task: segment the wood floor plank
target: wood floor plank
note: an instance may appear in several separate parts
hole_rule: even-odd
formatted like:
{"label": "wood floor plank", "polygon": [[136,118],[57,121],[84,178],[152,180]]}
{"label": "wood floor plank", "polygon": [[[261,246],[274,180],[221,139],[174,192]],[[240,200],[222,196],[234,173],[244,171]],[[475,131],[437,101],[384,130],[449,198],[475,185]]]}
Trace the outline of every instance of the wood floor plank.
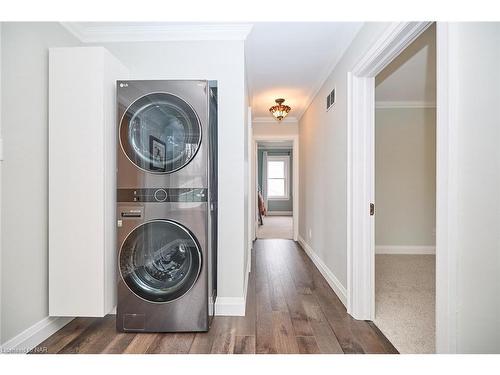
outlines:
{"label": "wood floor plank", "polygon": [[336,308],[338,307],[331,301],[332,297],[321,288],[315,288],[315,295],[324,314],[325,318],[335,335],[344,353],[353,354],[365,352],[355,333],[351,327],[351,319]]}
{"label": "wood floor plank", "polygon": [[[32,351],[30,353],[34,354],[41,353],[54,354],[59,352],[64,347],[81,335],[83,331],[89,327],[89,325],[96,321],[96,318],[76,318],[69,323],[60,330],[51,336],[40,344]],[[41,351],[36,351],[37,348],[42,349]]]}
{"label": "wood floor plank", "polygon": [[172,334],[164,333],[158,335],[153,342],[146,351],[146,353],[155,354],[185,354],[189,353],[192,344],[196,333],[178,333]]}
{"label": "wood floor plank", "polygon": [[208,354],[211,352],[213,341],[213,339],[206,334],[205,333],[201,334],[197,333],[193,341],[189,351],[189,354]]}
{"label": "wood floor plank", "polygon": [[135,337],[137,335],[134,333],[117,333],[109,344],[106,346],[102,352],[104,354],[120,354],[125,352],[127,348]]}
{"label": "wood floor plank", "polygon": [[124,352],[126,354],[142,354],[146,353],[150,346],[154,343],[157,338],[159,334],[155,333],[137,333],[133,339],[127,347]]}
{"label": "wood floor plank", "polygon": [[357,321],[348,314],[344,305],[300,246],[289,240],[259,240],[254,243],[251,261],[252,271],[249,275],[245,317],[215,317],[209,332],[193,333],[118,333],[115,328],[115,315],[102,318],[77,318],[39,345],[47,347],[47,353],[259,353],[271,354],[279,353],[398,353],[394,347],[372,322]]}
{"label": "wood floor plank", "polygon": [[344,353],[354,354],[359,353],[366,353],[367,345],[362,341],[367,338],[362,336],[363,330],[361,325],[347,313],[345,307],[320,273],[315,267],[305,253],[302,250],[299,255],[305,265],[309,267],[311,278],[312,276],[314,287],[314,294],[320,306],[327,321],[335,335]]}
{"label": "wood floor plank", "polygon": [[303,294],[311,294],[313,289],[315,288],[314,280],[313,276],[311,272],[311,266],[317,271],[316,267],[312,263],[309,258],[305,253],[298,243],[294,243],[289,245],[290,246],[289,257],[286,265],[289,269],[293,278],[296,287],[298,291],[303,291]]}
{"label": "wood floor plank", "polygon": [[[214,334],[213,327],[207,332],[199,333],[195,334],[193,341],[189,350],[189,354],[208,354],[211,352],[214,339],[215,335]],[[217,317],[215,317],[214,322],[216,321]]]}
{"label": "wood floor plank", "polygon": [[344,354],[344,352],[335,336],[333,335],[315,335],[314,337],[315,339],[321,354]]}
{"label": "wood floor plank", "polygon": [[256,353],[261,354],[275,354],[279,353],[278,349],[276,345],[275,338],[273,334],[273,312],[260,312],[257,317],[256,338]]}
{"label": "wood floor plank", "polygon": [[295,336],[312,336],[313,332],[302,303],[301,296],[298,292],[289,269],[286,265],[290,262],[288,261],[283,262],[292,256],[293,249],[287,246],[283,247],[281,246],[278,252],[274,254],[273,262],[280,265],[278,273],[280,277],[281,284],[284,291],[285,298],[295,334]]}
{"label": "wood floor plank", "polygon": [[233,320],[233,317],[225,317],[217,317],[212,328],[214,336],[213,337],[213,341],[210,353],[215,354],[228,354],[233,353],[235,341],[235,329],[232,324]]}
{"label": "wood floor plank", "polygon": [[255,336],[236,336],[235,338],[234,353],[237,354],[256,354]]}
{"label": "wood floor plank", "polygon": [[58,353],[63,354],[74,354],[78,353],[83,354],[94,354],[101,353],[113,338],[116,334],[115,315],[108,315],[103,318],[96,319],[80,334],[73,340],[61,349]]}
{"label": "wood floor plank", "polygon": [[300,354],[321,354],[321,352],[314,336],[297,336],[296,338],[298,345]]}
{"label": "wood floor plank", "polygon": [[311,295],[312,296],[302,296],[302,301],[315,338],[321,353],[326,354],[342,354],[343,352],[342,348],[337,339],[331,327],[328,323],[321,308],[318,303],[315,296]]}
{"label": "wood floor plank", "polygon": [[272,311],[277,311],[288,312],[288,308],[284,292],[279,275],[279,269],[278,265],[275,261],[274,251],[276,251],[274,243],[274,240],[264,240],[270,242],[269,246],[273,248],[268,251],[263,251],[267,273],[267,279],[269,287],[269,293]]}
{"label": "wood floor plank", "polygon": [[367,323],[372,329],[378,337],[384,347],[387,354],[399,354],[399,352],[394,346],[380,330],[373,322],[369,321],[367,321]]}
{"label": "wood floor plank", "polygon": [[273,354],[278,353],[272,331],[273,324],[272,319],[272,310],[269,292],[270,285],[268,277],[268,271],[264,254],[268,242],[260,240],[255,242],[255,248],[256,298],[256,353],[261,354]]}
{"label": "wood floor plank", "polygon": [[273,311],[272,314],[272,323],[273,335],[277,353],[284,354],[295,354],[299,353],[299,349],[296,338],[294,334],[293,327],[289,314],[285,312]]}

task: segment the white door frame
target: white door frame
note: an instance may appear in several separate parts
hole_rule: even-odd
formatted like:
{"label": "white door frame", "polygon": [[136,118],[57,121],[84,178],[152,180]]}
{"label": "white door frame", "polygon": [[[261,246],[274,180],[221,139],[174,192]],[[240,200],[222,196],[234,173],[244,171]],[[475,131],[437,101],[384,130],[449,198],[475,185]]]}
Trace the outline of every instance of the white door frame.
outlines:
{"label": "white door frame", "polygon": [[[379,73],[429,26],[432,22],[404,22],[391,24],[348,74],[348,118],[347,217],[347,312],[357,319],[373,320],[375,316],[375,284],[374,217],[370,215],[370,203],[374,203],[374,146],[375,76]],[[438,23],[437,32],[437,94],[437,167],[436,196],[437,202],[436,225],[436,340],[438,352],[452,352],[453,324],[449,320],[448,312],[453,311],[454,300],[450,294],[451,279],[453,266],[452,245],[453,221],[456,216],[452,214],[456,200],[453,187],[454,171],[454,152],[452,136],[453,128],[449,116],[449,76],[447,60],[449,54],[446,33],[447,24]]]}
{"label": "white door frame", "polygon": [[[298,241],[299,215],[299,139],[298,135],[253,135],[253,158],[255,167],[253,171],[252,181],[254,181],[254,185],[253,189],[256,190],[257,188],[258,165],[257,158],[257,143],[260,141],[293,141],[293,160],[292,164],[293,172],[292,180],[293,188],[292,196],[293,206],[293,240]],[[254,210],[253,217],[255,218],[257,214],[255,201],[251,203]],[[249,194],[250,198],[253,194]],[[256,195],[254,199],[256,200]]]}
{"label": "white door frame", "polygon": [[[1,92],[1,73],[0,75],[0,350],[2,347],[2,340],[1,342],[2,334],[1,324],[2,320],[2,284],[1,279],[2,281],[2,247],[2,225],[1,221],[2,215],[2,199],[1,201],[2,193],[2,174],[3,148],[2,130],[1,117],[1,101],[2,97]],[[2,27],[4,23],[0,22],[0,73],[1,71],[2,44],[1,42],[2,38]]]}

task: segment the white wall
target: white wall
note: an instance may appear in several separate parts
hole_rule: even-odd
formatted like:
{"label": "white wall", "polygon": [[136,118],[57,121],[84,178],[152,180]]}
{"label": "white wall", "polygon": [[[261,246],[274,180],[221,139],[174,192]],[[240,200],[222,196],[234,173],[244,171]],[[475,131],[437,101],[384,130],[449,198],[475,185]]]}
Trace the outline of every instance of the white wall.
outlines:
{"label": "white wall", "polygon": [[423,102],[432,103],[436,103],[436,24],[433,23],[409,45],[387,66],[375,77],[376,91],[376,101],[384,103],[398,102],[415,103]]}
{"label": "white wall", "polygon": [[435,246],[436,174],[436,108],[387,108],[376,110],[375,117],[375,203],[376,207],[375,228],[375,246]]}
{"label": "white wall", "polygon": [[277,135],[298,135],[298,124],[296,121],[288,122],[282,122],[278,123],[275,119],[270,118],[269,122],[253,122],[252,126],[253,130],[253,136],[264,136],[268,135],[272,136]]}
{"label": "white wall", "polygon": [[1,202],[2,194],[2,162],[3,158],[2,156],[3,152],[2,127],[2,76],[2,30],[3,24],[4,23],[0,22],[0,347],[2,343],[2,279],[2,241],[2,200]]}
{"label": "white wall", "polygon": [[[340,61],[325,82],[299,122],[300,146],[300,205],[299,234],[331,272],[343,287],[347,288],[347,218],[347,111],[347,73],[385,29],[387,23],[365,23]],[[326,95],[336,86],[336,105],[326,113],[325,109]]]}
{"label": "white wall", "polygon": [[3,23],[2,28],[2,60],[1,64],[2,86],[2,133],[4,141],[4,159],[2,163],[1,200],[2,261],[1,342],[3,343],[48,316],[48,234],[47,230],[48,200],[47,132],[48,128],[48,48],[56,46],[72,46],[81,44],[62,27],[55,23]]}
{"label": "white wall", "polygon": [[463,353],[500,353],[500,176],[500,72],[498,68],[500,59],[500,23],[460,23],[451,25],[449,36],[450,43],[456,47],[456,54],[449,60],[449,71],[457,72],[452,78],[459,89],[453,92],[451,109],[456,119],[458,168],[457,184],[458,192],[458,202],[457,275],[457,351]]}
{"label": "white wall", "polygon": [[103,45],[129,69],[131,79],[209,79],[218,81],[219,121],[219,196],[218,271],[218,302],[228,298],[238,302],[243,297],[245,274],[245,251],[247,244],[245,239],[246,225],[245,207],[247,203],[245,192],[248,187],[245,183],[245,100],[244,41],[191,41],[185,42],[106,43]]}

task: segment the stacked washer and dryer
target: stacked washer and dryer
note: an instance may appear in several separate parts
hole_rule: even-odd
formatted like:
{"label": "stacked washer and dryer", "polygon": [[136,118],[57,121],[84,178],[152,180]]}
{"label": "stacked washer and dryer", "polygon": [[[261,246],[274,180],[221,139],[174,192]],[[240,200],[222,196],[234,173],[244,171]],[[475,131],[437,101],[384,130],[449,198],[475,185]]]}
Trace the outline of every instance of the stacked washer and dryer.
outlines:
{"label": "stacked washer and dryer", "polygon": [[118,279],[117,330],[127,332],[178,332],[207,331],[213,316],[216,296],[217,264],[217,84],[211,81],[145,81],[117,81],[118,118],[117,189],[118,251],[119,275]]}

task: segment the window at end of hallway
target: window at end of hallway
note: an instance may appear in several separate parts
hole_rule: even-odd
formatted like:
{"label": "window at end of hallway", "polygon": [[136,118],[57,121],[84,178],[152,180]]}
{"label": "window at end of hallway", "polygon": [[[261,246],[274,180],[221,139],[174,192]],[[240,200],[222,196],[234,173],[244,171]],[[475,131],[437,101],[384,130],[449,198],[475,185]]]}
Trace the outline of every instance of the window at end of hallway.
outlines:
{"label": "window at end of hallway", "polygon": [[267,163],[267,183],[268,199],[282,199],[286,200],[289,199],[289,156],[269,156]]}

